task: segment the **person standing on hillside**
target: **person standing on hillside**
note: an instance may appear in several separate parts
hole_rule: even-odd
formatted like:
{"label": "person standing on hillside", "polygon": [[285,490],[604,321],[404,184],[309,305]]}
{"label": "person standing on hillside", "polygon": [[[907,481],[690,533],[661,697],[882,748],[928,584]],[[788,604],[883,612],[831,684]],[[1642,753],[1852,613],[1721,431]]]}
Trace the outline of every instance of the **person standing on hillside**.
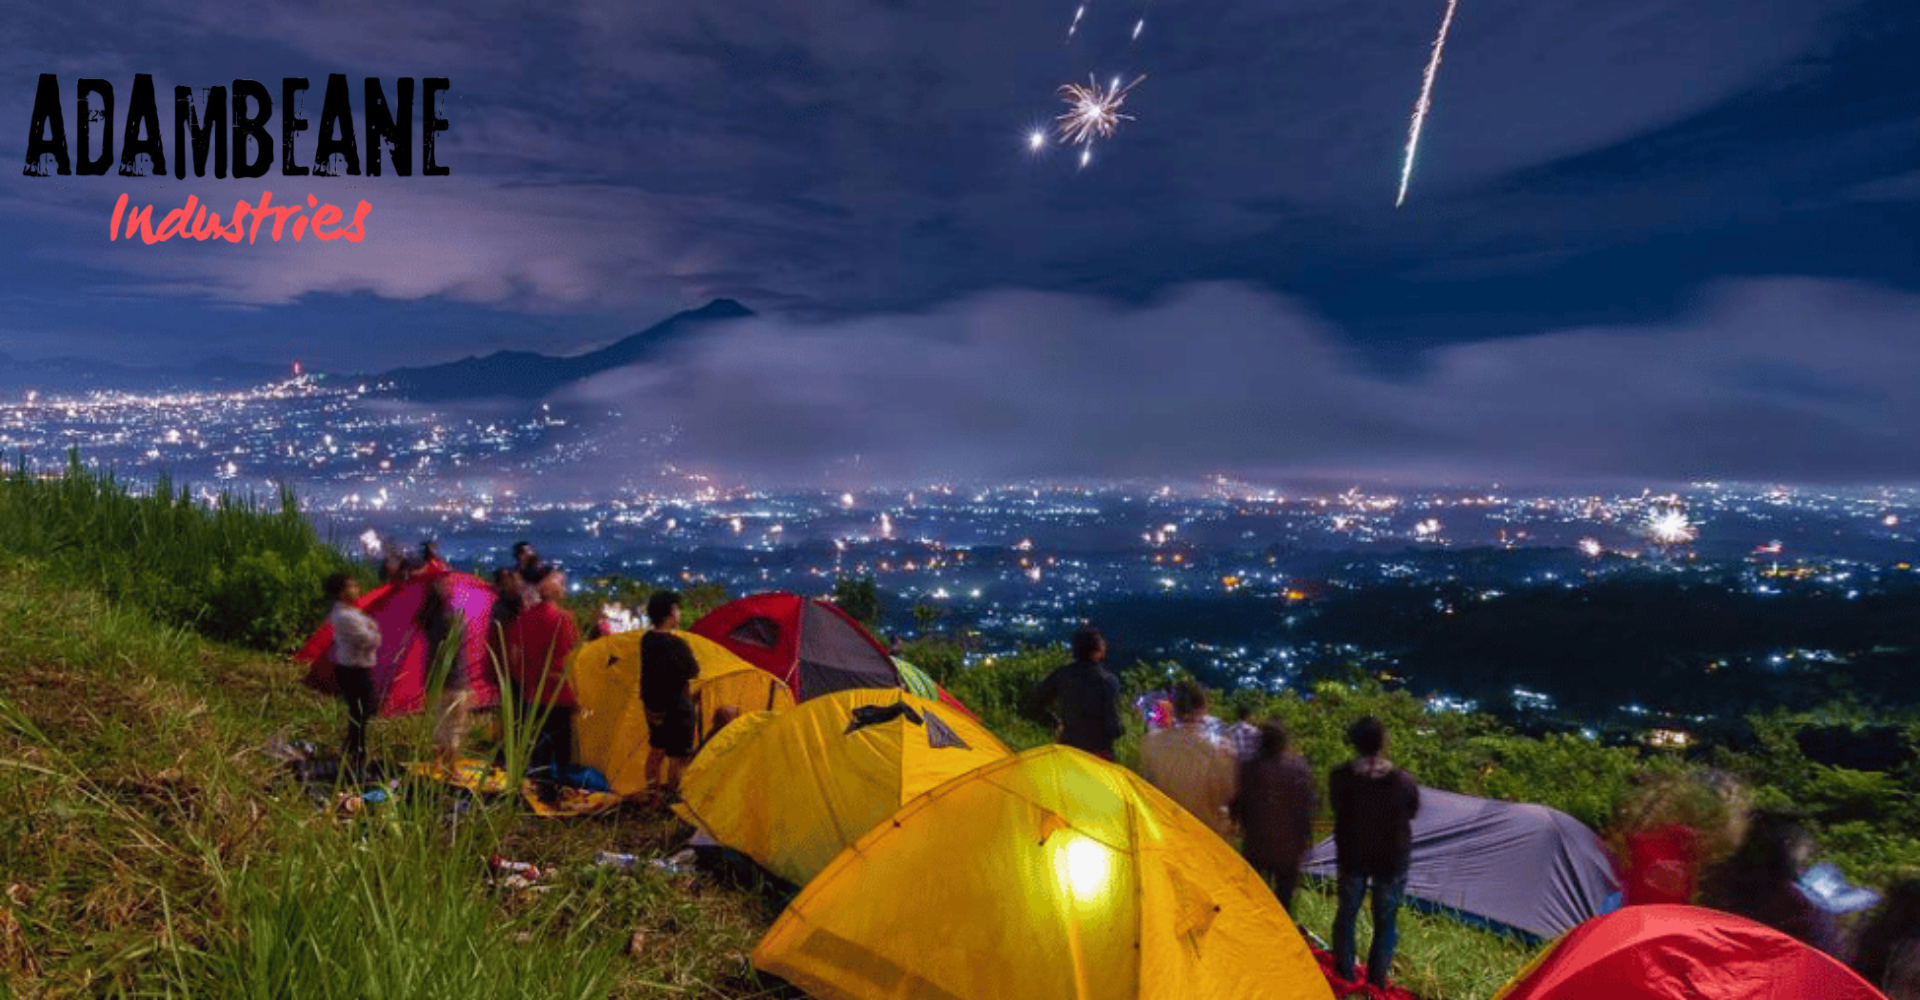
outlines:
{"label": "person standing on hillside", "polygon": [[649,750],[645,767],[649,804],[658,807],[677,798],[682,772],[695,750],[699,718],[689,688],[698,675],[698,664],[687,641],[674,633],[681,625],[681,595],[672,591],[659,591],[650,596],[646,612],[652,627],[640,640],[640,693],[649,729]]}
{"label": "person standing on hillside", "polygon": [[1231,751],[1216,738],[1207,722],[1208,701],[1204,689],[1191,680],[1183,680],[1174,686],[1175,724],[1169,729],[1147,734],[1141,742],[1141,775],[1224,839],[1233,835],[1229,808],[1235,796],[1237,777]]}
{"label": "person standing on hillside", "polygon": [[331,574],[324,582],[325,593],[334,602],[328,618],[334,636],[330,654],[337,684],[347,710],[348,722],[342,753],[347,771],[357,777],[364,771],[366,763],[366,726],[378,708],[372,675],[381,642],[380,629],[373,619],[356,606],[361,594],[358,581],[347,572]]}
{"label": "person standing on hillside", "polygon": [[536,587],[551,573],[556,572],[551,565],[541,560],[532,543],[523,540],[516,543],[512,550],[515,567],[528,587]]}
{"label": "person standing on hillside", "polygon": [[538,729],[529,763],[529,772],[545,770],[550,778],[573,765],[573,718],[577,702],[567,675],[573,650],[579,643],[576,623],[560,602],[565,590],[565,576],[556,572],[543,578],[537,590],[542,600],[521,611],[507,631],[507,647],[511,672],[525,719],[538,721]]}
{"label": "person standing on hillside", "polygon": [[1810,946],[1834,956],[1840,954],[1838,929],[1832,916],[1818,906],[1798,884],[1813,847],[1812,835],[1797,816],[1786,812],[1763,810],[1756,812],[1748,823],[1746,835],[1735,853],[1706,876],[1700,890],[1702,905],[1752,919],[1789,935]]}
{"label": "person standing on hillside", "polygon": [[436,721],[432,739],[436,764],[449,771],[458,763],[465,734],[470,722],[471,683],[462,635],[456,634],[456,625],[465,624],[454,605],[451,573],[443,569],[425,576],[427,589],[414,620],[425,640],[426,662],[429,678],[439,677],[441,693],[434,710]]}
{"label": "person standing on hillside", "polygon": [[1104,665],[1108,645],[1098,629],[1083,628],[1073,636],[1071,647],[1073,662],[1052,672],[1025,695],[1020,706],[1022,715],[1034,721],[1053,725],[1059,742],[1110,761],[1114,759],[1113,744],[1123,733],[1117,703],[1120,692],[1120,680]]}
{"label": "person standing on hillside", "polygon": [[1315,779],[1309,763],[1300,755],[1288,752],[1288,733],[1278,722],[1269,721],[1257,727],[1258,741],[1253,757],[1240,763],[1238,787],[1231,811],[1243,834],[1243,856],[1267,881],[1280,903],[1290,912],[1298,880],[1301,860],[1309,845],[1312,816],[1318,805]]}
{"label": "person standing on hillside", "polygon": [[1251,705],[1241,704],[1237,710],[1235,723],[1224,730],[1224,741],[1230,747],[1237,762],[1242,763],[1252,760],[1260,754],[1263,739],[1261,728],[1253,724],[1251,720],[1253,709]]}
{"label": "person standing on hillside", "polygon": [[1329,797],[1334,812],[1338,903],[1333,929],[1335,974],[1348,981],[1355,980],[1356,921],[1363,898],[1371,894],[1373,933],[1366,965],[1366,981],[1373,986],[1386,985],[1397,940],[1397,914],[1406,885],[1412,845],[1411,823],[1419,808],[1419,789],[1412,776],[1386,759],[1387,735],[1381,720],[1367,715],[1350,726],[1347,738],[1358,756],[1332,769],[1329,779]]}

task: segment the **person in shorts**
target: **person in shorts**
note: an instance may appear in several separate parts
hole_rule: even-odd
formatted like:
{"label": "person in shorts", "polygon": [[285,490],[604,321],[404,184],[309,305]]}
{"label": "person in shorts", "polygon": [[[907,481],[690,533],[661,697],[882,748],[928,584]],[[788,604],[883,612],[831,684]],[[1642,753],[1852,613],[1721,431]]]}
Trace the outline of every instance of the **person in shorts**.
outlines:
{"label": "person in shorts", "polygon": [[676,798],[682,774],[697,745],[698,714],[689,689],[698,672],[698,666],[689,643],[674,633],[681,625],[681,596],[672,590],[653,593],[648,602],[647,615],[653,627],[640,640],[640,693],[649,728],[649,751],[645,767],[649,801],[658,806]]}

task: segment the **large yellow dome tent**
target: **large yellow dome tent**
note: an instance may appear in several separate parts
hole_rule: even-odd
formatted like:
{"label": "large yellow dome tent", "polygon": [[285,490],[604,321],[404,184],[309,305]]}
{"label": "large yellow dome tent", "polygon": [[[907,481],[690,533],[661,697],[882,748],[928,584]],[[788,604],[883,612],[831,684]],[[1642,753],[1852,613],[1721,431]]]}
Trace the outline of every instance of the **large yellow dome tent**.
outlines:
{"label": "large yellow dome tent", "polygon": [[842,853],[806,886],[755,949],[753,964],[823,1000],[1187,1000],[1331,1000],[1331,991],[1303,939],[1267,887],[1233,850],[1187,812],[1130,771],[1070,748],[1049,745],[990,763],[913,800]]}
{"label": "large yellow dome tent", "polygon": [[838,853],[913,798],[953,778],[1010,754],[1004,744],[983,726],[941,702],[899,690],[855,688],[824,694],[781,714],[762,712],[739,719],[714,737],[689,766],[683,779],[681,815],[782,878],[801,886],[824,868]]}
{"label": "large yellow dome tent", "polygon": [[[641,629],[603,637],[582,645],[573,656],[570,677],[579,706],[574,725],[578,763],[601,770],[613,792],[626,797],[646,790],[644,767],[647,754],[648,729],[638,687]],[[690,633],[676,632],[690,645],[700,672],[690,687],[697,705],[702,737],[710,731],[714,714],[725,705],[744,713],[791,708],[792,696],[784,684],[707,639]]]}

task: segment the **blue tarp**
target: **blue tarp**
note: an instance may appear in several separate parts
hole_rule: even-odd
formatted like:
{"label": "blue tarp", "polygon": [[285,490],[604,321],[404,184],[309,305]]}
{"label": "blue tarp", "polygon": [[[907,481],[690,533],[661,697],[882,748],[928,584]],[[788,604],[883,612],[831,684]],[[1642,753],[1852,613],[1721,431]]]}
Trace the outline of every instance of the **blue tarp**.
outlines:
{"label": "blue tarp", "polygon": [[[1596,834],[1571,816],[1544,806],[1484,799],[1421,787],[1419,810],[1412,824],[1413,845],[1407,892],[1409,899],[1460,914],[1471,921],[1538,940],[1552,939],[1590,918],[1619,907],[1622,892],[1608,854]],[[1303,865],[1304,873],[1328,877],[1335,875],[1335,851],[1331,838],[1314,846]]]}

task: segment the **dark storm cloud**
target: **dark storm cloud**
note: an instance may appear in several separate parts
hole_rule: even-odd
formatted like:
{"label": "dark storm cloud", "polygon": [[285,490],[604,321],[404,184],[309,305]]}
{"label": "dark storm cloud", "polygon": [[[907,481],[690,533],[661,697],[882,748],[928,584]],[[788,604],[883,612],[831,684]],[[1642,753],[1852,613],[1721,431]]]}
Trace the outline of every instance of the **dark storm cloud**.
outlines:
{"label": "dark storm cloud", "polygon": [[[30,202],[70,207],[75,216],[10,253],[12,265],[80,264],[127,275],[131,292],[253,305],[289,302],[314,291],[634,316],[723,294],[822,315],[914,307],[998,287],[1045,287],[1138,297],[1208,276],[1255,281],[1338,306],[1326,285],[1483,257],[1537,262],[1616,243],[1629,222],[1680,227],[1725,220],[1712,201],[1674,210],[1721,178],[1691,175],[1683,189],[1613,184],[1572,191],[1551,175],[1513,191],[1511,179],[1677,126],[1749,94],[1799,80],[1868,0],[1705,0],[1680,6],[1619,0],[1558,3],[1482,0],[1461,11],[1408,212],[1390,210],[1408,107],[1440,9],[1344,0],[1273,4],[1216,0],[1158,8],[1138,48],[1123,43],[1132,13],[1096,8],[1074,46],[1062,46],[1062,13],[1010,1],[906,8],[867,1],[516,5],[266,4],[238,22],[225,5],[179,0],[120,13],[22,11],[0,87],[0,117],[24,123],[34,73],[100,74],[124,83],[133,70],[153,71],[162,87],[299,72],[453,77],[445,157],[457,171],[448,181],[356,184],[376,206],[368,244],[316,253],[106,252],[100,217],[125,182],[9,183],[0,205],[16,218]],[[1062,150],[1036,164],[1021,153],[1022,130],[1055,114],[1054,86],[1092,71],[1150,73],[1133,104],[1140,117],[1081,174]],[[246,184],[206,182],[230,201]],[[182,198],[194,185],[164,184],[163,193]]]}
{"label": "dark storm cloud", "polygon": [[1670,324],[1573,330],[1454,345],[1426,352],[1412,377],[1385,377],[1348,350],[1338,332],[1287,298],[1231,285],[1190,286],[1144,308],[1045,293],[991,293],[925,313],[817,325],[748,320],[709,334],[665,364],[611,373],[570,392],[565,402],[604,404],[625,415],[607,441],[650,440],[678,427],[674,461],[693,467],[753,470],[756,478],[808,482],[921,482],[946,476],[1196,476],[1230,470],[1292,475],[1531,480],[1657,479],[1908,480],[1920,466],[1920,446],[1907,431],[1920,417],[1920,358],[1905,340],[1920,324],[1920,298],[1829,282],[1774,280],[1725,283]]}

